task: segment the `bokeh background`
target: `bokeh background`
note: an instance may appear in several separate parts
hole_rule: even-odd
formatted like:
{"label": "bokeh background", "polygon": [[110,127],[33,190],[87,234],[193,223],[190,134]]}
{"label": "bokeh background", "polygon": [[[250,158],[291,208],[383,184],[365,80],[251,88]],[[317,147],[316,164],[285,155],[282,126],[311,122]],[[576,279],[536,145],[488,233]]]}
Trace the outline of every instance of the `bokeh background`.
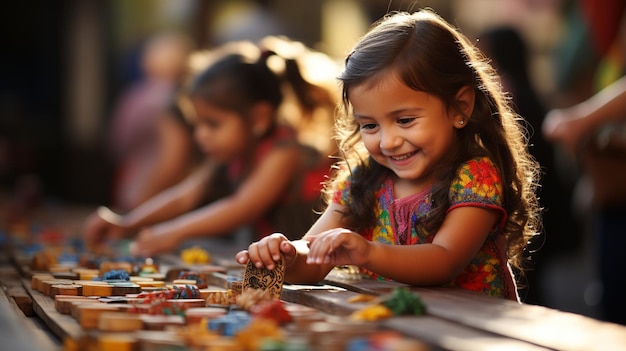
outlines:
{"label": "bokeh background", "polygon": [[[510,0],[438,0],[434,1],[380,0],[270,0],[260,1],[226,0],[21,0],[4,3],[0,18],[0,199],[10,201],[24,192],[32,191],[44,201],[62,204],[92,206],[109,203],[114,169],[104,145],[114,103],[124,87],[141,78],[139,56],[147,39],[162,31],[177,31],[188,36],[196,49],[207,49],[231,40],[257,40],[269,34],[288,36],[328,55],[341,64],[344,55],[372,22],[390,11],[429,7],[457,26],[470,38],[503,61],[501,72],[507,71],[506,64],[524,56],[529,84],[524,88],[532,91],[539,107],[525,116],[531,123],[530,129],[538,159],[547,159],[547,178],[556,185],[543,184],[542,197],[552,200],[546,215],[546,240],[536,256],[535,269],[528,274],[529,286],[523,297],[527,302],[601,318],[598,313],[600,284],[596,277],[593,256],[593,233],[586,214],[578,208],[574,190],[580,169],[541,139],[540,124],[546,110],[582,101],[623,70],[623,53],[611,56],[615,35],[623,35],[624,1]],[[503,28],[520,34],[524,48],[507,47],[511,40],[485,34]],[[512,84],[522,79],[511,73],[502,78]],[[520,107],[529,106],[530,102],[519,102]]]}

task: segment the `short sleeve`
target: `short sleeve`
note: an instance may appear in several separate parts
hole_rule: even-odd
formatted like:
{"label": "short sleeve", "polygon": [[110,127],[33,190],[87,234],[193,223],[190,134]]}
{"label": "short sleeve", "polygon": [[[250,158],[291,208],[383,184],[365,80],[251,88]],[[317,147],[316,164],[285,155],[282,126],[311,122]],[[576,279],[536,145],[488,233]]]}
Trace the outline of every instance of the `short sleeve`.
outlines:
{"label": "short sleeve", "polygon": [[451,205],[449,211],[457,207],[466,206],[472,206],[496,209],[507,215],[503,207],[503,184],[499,172],[493,163],[488,157],[473,159],[467,162],[460,167],[457,176],[451,184],[449,196]]}

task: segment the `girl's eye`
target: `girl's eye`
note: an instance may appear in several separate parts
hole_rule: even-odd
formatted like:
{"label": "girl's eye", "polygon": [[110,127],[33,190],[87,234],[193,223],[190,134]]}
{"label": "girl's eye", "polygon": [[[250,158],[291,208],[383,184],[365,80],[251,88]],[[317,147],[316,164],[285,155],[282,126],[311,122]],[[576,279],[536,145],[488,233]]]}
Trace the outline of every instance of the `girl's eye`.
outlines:
{"label": "girl's eye", "polygon": [[376,128],[377,126],[377,124],[373,123],[367,123],[365,124],[361,124],[360,127],[361,130],[372,130]]}
{"label": "girl's eye", "polygon": [[417,118],[415,117],[402,117],[397,119],[397,123],[401,125],[407,125],[414,121]]}

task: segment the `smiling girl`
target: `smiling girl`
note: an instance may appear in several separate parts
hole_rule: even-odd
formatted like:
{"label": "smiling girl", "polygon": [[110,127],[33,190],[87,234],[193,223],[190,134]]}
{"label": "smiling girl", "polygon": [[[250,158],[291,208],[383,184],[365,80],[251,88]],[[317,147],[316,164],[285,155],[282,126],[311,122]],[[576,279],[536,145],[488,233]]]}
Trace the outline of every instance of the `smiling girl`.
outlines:
{"label": "smiling girl", "polygon": [[284,258],[286,267],[285,280],[292,283],[319,282],[336,265],[355,265],[374,278],[392,280],[418,286],[453,286],[519,301],[512,266],[521,269],[523,248],[540,227],[540,214],[535,193],[539,166],[528,153],[523,127],[508,102],[495,73],[480,53],[462,34],[431,11],[424,10],[413,13],[398,13],[387,16],[359,41],[345,61],[345,69],[341,75],[345,113],[337,119],[339,145],[344,157],[326,188],[328,207],[303,238],[309,242],[309,254],[298,254],[294,245],[282,234],[276,233],[257,242],[237,254],[236,258],[242,265],[250,260],[258,267],[274,268],[277,260]]}

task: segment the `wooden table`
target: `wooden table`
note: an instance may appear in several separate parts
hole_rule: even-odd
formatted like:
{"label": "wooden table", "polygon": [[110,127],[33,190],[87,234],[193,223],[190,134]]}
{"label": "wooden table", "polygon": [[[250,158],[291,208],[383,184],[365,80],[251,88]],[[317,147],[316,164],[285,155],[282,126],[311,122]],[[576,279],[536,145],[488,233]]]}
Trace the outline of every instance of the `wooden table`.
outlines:
{"label": "wooden table", "polygon": [[[329,315],[342,317],[362,308],[363,304],[347,302],[358,294],[382,295],[387,294],[399,287],[405,287],[419,294],[426,306],[426,314],[421,316],[399,316],[374,322],[377,328],[394,330],[425,343],[434,350],[626,350],[626,327],[544,307],[517,303],[463,290],[444,288],[419,288],[391,282],[379,282],[366,279],[356,280],[343,280],[329,276],[320,286],[285,285],[281,297],[284,301],[312,307]],[[29,273],[23,271],[16,260],[10,260],[10,255],[3,253],[0,257],[0,335],[4,343],[0,349],[23,350],[60,350],[66,338],[79,338],[86,333],[72,317],[58,313],[51,298],[31,289]],[[226,287],[229,278],[227,274],[214,273],[210,285]],[[165,256],[164,261],[177,260],[171,256]],[[234,252],[232,248],[218,252]]]}
{"label": "wooden table", "polygon": [[[427,311],[424,316],[400,316],[377,321],[377,328],[394,330],[426,343],[435,350],[548,350],[626,350],[626,327],[548,308],[517,303],[457,289],[407,287],[419,294],[426,305]],[[62,340],[68,337],[78,339],[85,333],[72,317],[58,313],[55,309],[53,299],[32,289],[29,278],[16,275],[17,270],[5,262],[1,266],[4,299],[0,303],[2,322],[8,326],[0,328],[5,336],[12,335],[11,341],[19,344],[10,349],[23,350],[36,349],[49,350],[60,349]],[[390,282],[379,282],[366,279],[358,280],[327,279],[319,286],[285,285],[281,298],[285,301],[312,307],[330,315],[345,316],[363,307],[362,304],[349,303],[348,300],[358,294],[380,295],[389,293],[395,288],[407,285]],[[31,314],[42,321],[49,330],[44,332],[30,322],[27,314]],[[226,285],[227,276],[216,272],[212,285]],[[56,341],[47,337],[46,332],[56,337]]]}

